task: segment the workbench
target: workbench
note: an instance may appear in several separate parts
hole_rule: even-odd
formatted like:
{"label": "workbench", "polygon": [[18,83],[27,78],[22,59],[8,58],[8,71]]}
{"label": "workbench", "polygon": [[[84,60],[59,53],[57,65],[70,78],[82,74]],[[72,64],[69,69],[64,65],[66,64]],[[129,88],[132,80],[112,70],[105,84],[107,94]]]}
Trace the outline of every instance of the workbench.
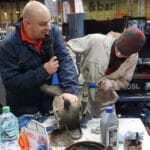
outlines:
{"label": "workbench", "polygon": [[[143,132],[143,145],[142,150],[149,150],[150,148],[150,137],[147,132],[140,118],[119,118],[119,141],[120,141],[124,134],[128,131],[139,132],[139,133]],[[101,142],[100,134],[99,132],[95,133],[92,132],[97,130],[98,131],[99,129],[100,119],[93,118],[93,119],[88,121],[87,126],[87,128],[83,128],[82,130],[82,134],[83,134],[81,139],[74,142],[83,141],[92,141]],[[119,142],[119,146],[118,150],[124,150],[124,144]],[[52,147],[52,150],[63,150],[66,148],[62,147]]]}

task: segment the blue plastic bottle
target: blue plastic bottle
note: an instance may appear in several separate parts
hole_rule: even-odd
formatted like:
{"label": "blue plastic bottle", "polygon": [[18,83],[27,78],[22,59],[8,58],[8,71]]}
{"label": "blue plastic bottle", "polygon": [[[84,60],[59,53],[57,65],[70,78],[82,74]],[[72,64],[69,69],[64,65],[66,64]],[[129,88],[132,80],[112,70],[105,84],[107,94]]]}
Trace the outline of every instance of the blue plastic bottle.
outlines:
{"label": "blue plastic bottle", "polygon": [[5,150],[20,150],[20,147],[18,141],[19,133],[19,129],[18,120],[13,113],[10,112],[10,107],[8,106],[3,106],[2,110],[2,114],[0,116],[0,149]]}

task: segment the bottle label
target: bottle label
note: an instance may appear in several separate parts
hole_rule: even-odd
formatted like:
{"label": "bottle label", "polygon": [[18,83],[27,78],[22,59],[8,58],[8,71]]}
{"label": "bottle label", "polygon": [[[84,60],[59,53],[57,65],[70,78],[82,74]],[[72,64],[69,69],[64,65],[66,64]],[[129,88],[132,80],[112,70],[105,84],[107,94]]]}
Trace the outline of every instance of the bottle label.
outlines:
{"label": "bottle label", "polygon": [[109,127],[107,133],[107,138],[106,142],[107,140],[107,145],[109,145],[113,147],[117,146],[118,130],[117,126],[112,126],[114,127]]}
{"label": "bottle label", "polygon": [[19,133],[18,120],[10,113],[6,113],[8,114],[3,114],[1,118],[1,124],[0,122],[1,130],[0,135],[1,137],[1,141],[4,142],[13,141],[18,139]]}

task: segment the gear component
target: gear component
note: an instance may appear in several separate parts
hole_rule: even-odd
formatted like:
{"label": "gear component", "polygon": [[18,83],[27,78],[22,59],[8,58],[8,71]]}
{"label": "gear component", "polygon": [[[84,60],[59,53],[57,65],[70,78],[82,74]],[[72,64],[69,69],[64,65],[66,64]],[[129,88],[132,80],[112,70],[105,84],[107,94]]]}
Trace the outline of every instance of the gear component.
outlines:
{"label": "gear component", "polygon": [[80,125],[80,117],[81,109],[81,105],[80,101],[74,102],[71,103],[69,100],[64,100],[62,99],[58,96],[57,95],[54,99],[53,103],[53,107],[54,115],[55,116],[57,121],[58,121],[58,125],[60,129],[61,128],[65,127],[65,129],[69,132],[70,136],[74,139],[78,139],[81,138],[82,134],[81,128]]}

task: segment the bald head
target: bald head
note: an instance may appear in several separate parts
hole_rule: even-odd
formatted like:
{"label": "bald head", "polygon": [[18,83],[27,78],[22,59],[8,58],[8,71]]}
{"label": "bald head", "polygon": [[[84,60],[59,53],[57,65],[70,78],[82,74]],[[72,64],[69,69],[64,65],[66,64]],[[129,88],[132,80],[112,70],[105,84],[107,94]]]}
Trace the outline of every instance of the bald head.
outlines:
{"label": "bald head", "polygon": [[25,5],[25,6],[23,10],[23,19],[28,19],[26,18],[30,19],[28,18],[33,19],[34,17],[34,19],[41,16],[43,14],[49,14],[50,16],[50,13],[48,9],[45,5],[40,2],[36,1],[31,1],[29,2]]}

